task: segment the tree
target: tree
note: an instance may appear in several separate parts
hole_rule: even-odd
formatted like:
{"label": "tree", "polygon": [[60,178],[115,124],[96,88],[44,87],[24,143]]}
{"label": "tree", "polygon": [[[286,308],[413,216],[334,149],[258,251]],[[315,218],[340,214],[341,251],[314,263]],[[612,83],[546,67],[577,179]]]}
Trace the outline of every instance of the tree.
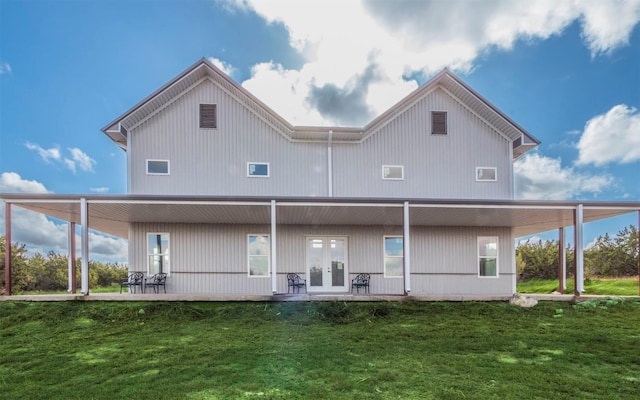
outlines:
{"label": "tree", "polygon": [[592,247],[585,251],[585,272],[588,276],[607,277],[612,277],[635,276],[638,274],[638,231],[636,227],[630,225],[617,233],[616,237],[612,238],[607,234],[598,237]]}

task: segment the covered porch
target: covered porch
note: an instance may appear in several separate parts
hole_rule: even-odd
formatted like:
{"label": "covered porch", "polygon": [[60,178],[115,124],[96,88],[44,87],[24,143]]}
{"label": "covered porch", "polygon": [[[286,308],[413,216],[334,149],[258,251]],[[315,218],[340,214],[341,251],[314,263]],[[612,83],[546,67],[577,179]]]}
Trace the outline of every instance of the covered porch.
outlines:
{"label": "covered porch", "polygon": [[[5,202],[6,239],[5,281],[9,283],[5,289],[6,294],[11,294],[11,221],[12,205],[67,221],[69,229],[68,242],[70,255],[76,252],[76,225],[80,226],[81,280],[81,295],[88,296],[90,292],[88,276],[90,254],[88,230],[92,229],[130,240],[131,226],[137,224],[199,224],[269,226],[269,282],[272,295],[283,293],[281,280],[288,271],[279,267],[278,239],[282,228],[296,226],[311,226],[319,228],[334,226],[371,227],[396,227],[396,234],[403,237],[403,248],[401,294],[419,297],[412,290],[412,232],[421,227],[478,228],[510,228],[512,239],[545,231],[573,226],[576,246],[575,268],[576,284],[572,291],[578,295],[583,289],[584,274],[583,243],[583,224],[637,211],[640,219],[640,202],[547,202],[515,201],[475,201],[416,199],[257,198],[163,196],[85,196],[2,194],[0,198]],[[75,257],[69,257],[69,292],[75,293]],[[515,266],[515,253],[511,260],[502,260]],[[563,276],[559,259],[559,279]],[[514,289],[516,276],[512,276]]]}

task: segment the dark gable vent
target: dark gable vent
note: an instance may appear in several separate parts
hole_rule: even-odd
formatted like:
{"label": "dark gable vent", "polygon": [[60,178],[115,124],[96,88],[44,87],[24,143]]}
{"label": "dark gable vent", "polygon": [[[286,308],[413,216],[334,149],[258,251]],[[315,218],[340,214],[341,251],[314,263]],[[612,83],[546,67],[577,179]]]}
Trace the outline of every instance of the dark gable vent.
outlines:
{"label": "dark gable vent", "polygon": [[200,104],[200,128],[217,128],[217,104]]}
{"label": "dark gable vent", "polygon": [[433,111],[432,114],[432,134],[447,134],[447,112]]}

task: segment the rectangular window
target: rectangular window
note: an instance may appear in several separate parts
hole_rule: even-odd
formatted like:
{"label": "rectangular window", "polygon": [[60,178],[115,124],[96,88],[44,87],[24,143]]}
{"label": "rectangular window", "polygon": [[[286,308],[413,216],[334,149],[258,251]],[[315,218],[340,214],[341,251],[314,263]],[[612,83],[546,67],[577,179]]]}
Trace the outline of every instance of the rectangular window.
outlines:
{"label": "rectangular window", "polygon": [[498,277],[498,237],[478,237],[478,277]]}
{"label": "rectangular window", "polygon": [[269,276],[270,272],[270,244],[269,235],[263,234],[250,234],[247,236],[248,240],[248,275],[251,277],[262,277]]}
{"label": "rectangular window", "polygon": [[476,181],[484,181],[493,182],[497,181],[497,168],[493,167],[477,167],[476,170]]}
{"label": "rectangular window", "polygon": [[148,257],[147,274],[151,276],[157,273],[170,273],[170,238],[169,233],[147,233]]}
{"label": "rectangular window", "polygon": [[441,111],[432,111],[431,115],[432,119],[432,134],[438,134],[447,135],[447,112]]}
{"label": "rectangular window", "polygon": [[147,160],[147,175],[169,175],[169,160]]}
{"label": "rectangular window", "polygon": [[264,163],[249,162],[247,165],[247,177],[269,177],[269,163]]}
{"label": "rectangular window", "polygon": [[400,165],[383,165],[382,170],[382,179],[387,180],[404,180],[404,167]]}
{"label": "rectangular window", "polygon": [[384,236],[384,277],[403,277],[403,267],[404,255],[403,240],[403,236]]}
{"label": "rectangular window", "polygon": [[217,104],[200,104],[200,112],[199,116],[200,124],[200,128],[213,128],[213,129],[217,128]]}

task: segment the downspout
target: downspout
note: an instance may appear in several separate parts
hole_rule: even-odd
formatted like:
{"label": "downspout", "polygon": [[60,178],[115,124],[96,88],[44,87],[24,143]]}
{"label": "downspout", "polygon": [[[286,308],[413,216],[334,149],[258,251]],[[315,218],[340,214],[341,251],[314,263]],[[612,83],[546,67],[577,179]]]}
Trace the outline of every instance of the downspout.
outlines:
{"label": "downspout", "polygon": [[327,180],[328,188],[328,197],[333,197],[333,193],[332,186],[333,188],[332,175],[332,139],[333,131],[329,130],[328,140],[327,145],[327,166],[328,182]]}

